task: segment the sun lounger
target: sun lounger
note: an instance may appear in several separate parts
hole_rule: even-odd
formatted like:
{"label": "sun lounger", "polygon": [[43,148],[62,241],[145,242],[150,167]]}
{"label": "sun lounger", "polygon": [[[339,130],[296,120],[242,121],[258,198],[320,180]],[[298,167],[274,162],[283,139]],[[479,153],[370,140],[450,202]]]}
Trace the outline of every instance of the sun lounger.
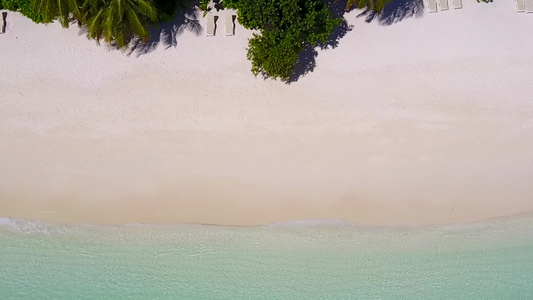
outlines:
{"label": "sun lounger", "polygon": [[448,4],[448,0],[439,0],[439,4],[440,8],[441,11],[446,10],[450,9],[449,8]]}
{"label": "sun lounger", "polygon": [[215,16],[211,14],[208,14],[207,17],[206,36],[214,36],[215,34],[216,25],[215,24]]}
{"label": "sun lounger", "polygon": [[529,15],[529,13],[533,13],[533,0],[526,0],[523,2],[526,2],[526,11]]}
{"label": "sun lounger", "polygon": [[226,34],[227,36],[231,36],[234,35],[234,23],[233,18],[234,16],[230,14],[228,14],[227,16],[226,14],[225,24]]}
{"label": "sun lounger", "polygon": [[428,0],[429,12],[432,13],[437,12],[437,4],[436,0]]}
{"label": "sun lounger", "polygon": [[517,12],[524,12],[525,10],[525,5],[524,0],[516,0],[516,6]]}
{"label": "sun lounger", "polygon": [[461,9],[462,7],[462,0],[453,0],[454,8],[455,9]]}

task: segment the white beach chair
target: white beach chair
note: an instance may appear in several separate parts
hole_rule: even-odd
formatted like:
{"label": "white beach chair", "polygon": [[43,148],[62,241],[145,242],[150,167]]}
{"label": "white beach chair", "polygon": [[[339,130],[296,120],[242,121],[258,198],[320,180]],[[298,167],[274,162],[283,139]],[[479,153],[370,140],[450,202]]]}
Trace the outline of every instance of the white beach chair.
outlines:
{"label": "white beach chair", "polygon": [[462,7],[462,0],[453,0],[454,8],[455,9],[461,9]]}
{"label": "white beach chair", "polygon": [[230,14],[227,14],[226,17],[225,22],[226,36],[233,36],[234,34],[234,23],[233,19],[234,15]]}
{"label": "white beach chair", "polygon": [[215,16],[211,14],[208,14],[207,16],[206,35],[209,36],[214,36],[215,34],[216,27],[215,20]]}
{"label": "white beach chair", "polygon": [[431,13],[433,13],[437,12],[437,4],[436,0],[428,0],[428,5],[430,14]]}
{"label": "white beach chair", "polygon": [[524,12],[525,10],[525,5],[524,0],[516,0],[516,6],[517,12]]}
{"label": "white beach chair", "polygon": [[448,4],[448,0],[439,0],[439,4],[440,8],[441,11],[448,10],[449,8]]}
{"label": "white beach chair", "polygon": [[527,13],[533,13],[533,0],[525,0],[526,12]]}

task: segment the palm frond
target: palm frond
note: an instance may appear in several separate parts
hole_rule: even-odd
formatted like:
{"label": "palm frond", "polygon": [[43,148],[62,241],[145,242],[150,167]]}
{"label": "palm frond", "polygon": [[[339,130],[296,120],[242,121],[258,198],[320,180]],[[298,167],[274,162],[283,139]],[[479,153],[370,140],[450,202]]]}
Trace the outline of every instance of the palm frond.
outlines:
{"label": "palm frond", "polygon": [[151,0],[131,0],[132,4],[132,7],[136,7],[136,10],[141,14],[147,17],[152,21],[158,20],[157,19],[157,10]]}
{"label": "palm frond", "polygon": [[[134,34],[144,39],[149,38],[149,32],[147,28],[147,22],[157,20],[157,11],[152,0],[85,0],[80,9],[80,17],[86,25],[89,37],[100,40],[101,39],[108,43],[112,43],[119,48],[123,48],[127,46]],[[58,1],[82,1],[80,0],[55,0]],[[49,1],[47,0],[37,0],[40,1]]]}
{"label": "palm frond", "polygon": [[149,34],[147,30],[140,20],[138,15],[133,12],[132,10],[128,10],[128,22],[131,29],[133,33],[142,38],[147,36],[148,38]]}

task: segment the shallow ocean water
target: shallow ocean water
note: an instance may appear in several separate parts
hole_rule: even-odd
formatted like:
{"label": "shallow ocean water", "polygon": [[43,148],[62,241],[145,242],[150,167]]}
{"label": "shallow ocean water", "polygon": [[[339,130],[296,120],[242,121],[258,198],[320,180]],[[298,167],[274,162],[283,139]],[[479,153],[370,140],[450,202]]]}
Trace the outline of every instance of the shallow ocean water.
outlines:
{"label": "shallow ocean water", "polygon": [[442,226],[376,227],[329,221],[297,222],[255,227],[230,227],[180,224],[164,225],[126,225],[118,226],[62,225],[4,218],[0,220],[0,299],[7,299],[489,299],[533,299],[533,216],[517,216],[473,223]]}

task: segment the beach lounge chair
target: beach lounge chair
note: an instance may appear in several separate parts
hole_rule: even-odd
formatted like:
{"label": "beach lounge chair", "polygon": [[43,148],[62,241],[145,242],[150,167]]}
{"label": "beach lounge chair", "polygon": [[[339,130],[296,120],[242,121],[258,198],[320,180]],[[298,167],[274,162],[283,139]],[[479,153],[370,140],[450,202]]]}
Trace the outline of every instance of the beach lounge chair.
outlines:
{"label": "beach lounge chair", "polygon": [[461,9],[462,7],[462,0],[453,0],[454,8],[455,9]]}
{"label": "beach lounge chair", "polygon": [[234,35],[234,19],[233,21],[234,15],[230,14],[228,14],[226,15],[225,24],[226,34],[227,36],[231,36]]}
{"label": "beach lounge chair", "polygon": [[448,4],[448,0],[439,0],[439,4],[440,8],[441,11],[446,10],[450,9],[449,8]]}
{"label": "beach lounge chair", "polygon": [[216,27],[215,20],[215,16],[211,14],[208,14],[207,16],[206,35],[209,36],[214,36],[215,34]]}
{"label": "beach lounge chair", "polygon": [[526,12],[527,13],[533,13],[533,0],[525,0]]}
{"label": "beach lounge chair", "polygon": [[525,10],[525,5],[524,0],[516,0],[516,4],[517,12],[524,12]]}
{"label": "beach lounge chair", "polygon": [[428,0],[429,12],[432,13],[437,12],[437,4],[436,0]]}

